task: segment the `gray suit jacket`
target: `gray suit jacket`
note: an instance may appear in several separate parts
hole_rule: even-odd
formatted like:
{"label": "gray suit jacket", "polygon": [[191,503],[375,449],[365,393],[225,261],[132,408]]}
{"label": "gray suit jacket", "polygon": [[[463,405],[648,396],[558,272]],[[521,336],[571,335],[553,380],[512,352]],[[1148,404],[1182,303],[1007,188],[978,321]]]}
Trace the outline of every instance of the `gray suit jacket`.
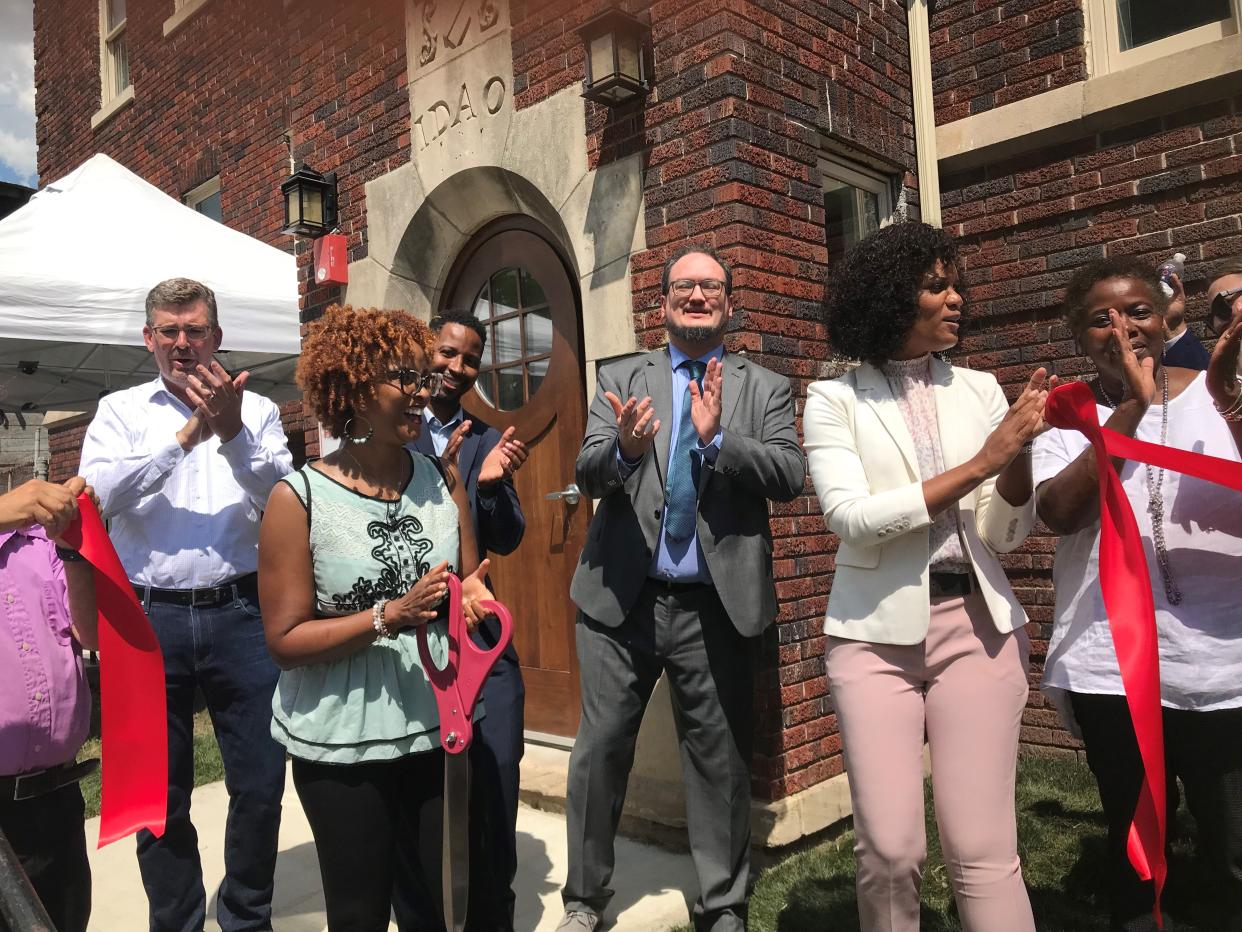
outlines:
{"label": "gray suit jacket", "polygon": [[[576,481],[584,493],[599,500],[571,587],[571,598],[588,617],[611,628],[621,624],[645,583],[660,532],[672,431],[672,375],[667,348],[608,365],[600,371],[598,393],[590,409],[586,433],[576,464]],[[722,446],[713,468],[705,465],[700,476],[697,533],[707,566],[724,607],[737,630],[745,636],[755,636],[775,619],[777,608],[772,572],[768,500],[790,501],[804,490],[805,460],[797,438],[789,381],[738,355],[725,354],[722,389]],[[617,420],[602,392],[611,391],[621,398],[650,396],[661,426],[653,449],[625,480],[616,459]]]}

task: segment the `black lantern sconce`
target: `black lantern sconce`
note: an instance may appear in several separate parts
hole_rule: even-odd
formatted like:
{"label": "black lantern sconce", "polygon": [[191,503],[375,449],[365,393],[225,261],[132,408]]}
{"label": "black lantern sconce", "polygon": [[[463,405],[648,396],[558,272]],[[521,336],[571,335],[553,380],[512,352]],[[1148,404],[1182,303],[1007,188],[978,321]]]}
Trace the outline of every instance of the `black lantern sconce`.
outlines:
{"label": "black lantern sconce", "polygon": [[324,235],[334,229],[337,223],[337,198],[336,175],[332,172],[322,174],[304,164],[281,185],[285,221],[282,233],[314,238]]}
{"label": "black lantern sconce", "polygon": [[646,95],[649,90],[648,57],[647,52],[649,29],[642,21],[624,11],[612,9],[590,19],[578,31],[586,49],[586,78],[582,96],[610,107],[617,107]]}

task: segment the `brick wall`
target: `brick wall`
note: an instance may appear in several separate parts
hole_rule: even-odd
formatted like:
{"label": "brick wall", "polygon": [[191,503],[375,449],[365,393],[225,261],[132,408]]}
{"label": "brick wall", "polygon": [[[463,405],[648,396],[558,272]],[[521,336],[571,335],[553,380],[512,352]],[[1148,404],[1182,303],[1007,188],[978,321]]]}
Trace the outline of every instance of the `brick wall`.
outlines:
{"label": "brick wall", "polygon": [[[57,180],[96,152],[103,152],[176,198],[218,174],[224,223],[286,251],[296,251],[304,321],[339,299],[340,289],[312,287],[309,246],[280,233],[284,214],[278,187],[288,175],[290,138],[295,159],[322,171],[339,171],[340,228],[348,237],[351,261],[366,255],[364,183],[409,159],[409,116],[405,69],[404,7],[401,0],[337,4],[322,0],[211,0],[170,38],[163,37],[163,22],[171,13],[171,3],[130,3],[126,28],[134,103],[93,131],[89,119],[99,106],[98,4],[93,0],[35,0],[36,102],[40,178]],[[291,449],[317,453],[317,433],[297,434],[313,426],[313,419],[284,407]]]}
{"label": "brick wall", "polygon": [[1080,0],[942,0],[935,4],[930,26],[934,100],[937,124],[944,124],[1087,78],[1083,14]]}
{"label": "brick wall", "polygon": [[284,217],[277,187],[288,174],[284,105],[288,82],[287,45],[281,34],[285,16],[282,0],[211,0],[171,38],[163,37],[163,23],[172,11],[172,3],[131,3],[126,28],[134,103],[94,131],[89,120],[100,106],[98,3],[94,0],[35,0],[36,103],[39,177],[46,183],[58,179],[98,151],[106,154],[176,198],[219,173],[223,216],[227,225],[287,250],[290,241],[278,233]]}
{"label": "brick wall", "polygon": [[[733,264],[737,312],[727,345],[791,379],[800,413],[807,383],[823,376],[829,352],[818,309],[827,261],[817,160],[823,135],[855,146],[893,165],[914,200],[914,153],[904,5],[892,2],[791,3],[784,0],[667,0],[626,8],[651,20],[655,86],[645,105],[612,112],[586,103],[587,144],[594,165],[640,150],[645,160],[646,251],[632,258],[635,323],[641,346],[657,346],[665,337],[655,318],[661,268],[668,254],[688,240],[707,241],[724,252]],[[757,741],[753,767],[755,792],[760,798],[777,799],[842,772],[840,741],[822,673],[822,626],[835,546],[812,494],[773,508],[774,566],[780,609],[778,624],[765,635],[756,697]],[[584,77],[581,45],[573,31],[603,4],[531,3],[513,6],[516,101],[526,107]]]}
{"label": "brick wall", "polygon": [[[961,365],[994,371],[1012,398],[1036,366],[1047,365],[1063,377],[1089,376],[1094,368],[1074,353],[1070,333],[1059,320],[1058,303],[1072,271],[1086,262],[1106,255],[1137,254],[1157,264],[1178,250],[1186,254],[1187,317],[1192,331],[1201,338],[1207,312],[1206,289],[1222,258],[1242,254],[1242,100],[1240,96],[1090,136],[1025,157],[941,178],[945,228],[961,238],[970,284],[970,327],[956,352]],[[1052,621],[1051,568],[1056,539],[1041,525],[1022,549],[1003,558],[1014,587],[1032,619],[1032,698],[1024,719],[1023,742],[1028,753],[1059,753],[1076,747],[1037,692]]]}

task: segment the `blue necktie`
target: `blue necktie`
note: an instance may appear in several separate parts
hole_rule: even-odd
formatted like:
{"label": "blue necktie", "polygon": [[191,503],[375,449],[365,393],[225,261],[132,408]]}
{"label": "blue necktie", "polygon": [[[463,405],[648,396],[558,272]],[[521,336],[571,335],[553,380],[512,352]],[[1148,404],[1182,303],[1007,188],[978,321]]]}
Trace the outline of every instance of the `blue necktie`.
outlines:
{"label": "blue necktie", "polygon": [[[697,488],[694,480],[692,452],[697,446],[698,436],[691,417],[691,394],[688,382],[682,398],[679,423],[674,450],[670,458],[665,497],[666,507],[665,532],[672,541],[686,541],[695,533],[697,506]],[[690,378],[700,385],[706,366],[698,360],[687,360],[678,367],[688,369]]]}

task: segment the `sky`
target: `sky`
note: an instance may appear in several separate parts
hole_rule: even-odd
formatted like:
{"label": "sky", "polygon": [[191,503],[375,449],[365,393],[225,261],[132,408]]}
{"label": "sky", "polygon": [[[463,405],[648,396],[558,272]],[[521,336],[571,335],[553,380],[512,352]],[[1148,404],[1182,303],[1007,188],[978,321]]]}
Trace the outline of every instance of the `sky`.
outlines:
{"label": "sky", "polygon": [[0,0],[0,181],[15,182],[33,187],[37,185],[35,129],[35,107],[32,0]]}

